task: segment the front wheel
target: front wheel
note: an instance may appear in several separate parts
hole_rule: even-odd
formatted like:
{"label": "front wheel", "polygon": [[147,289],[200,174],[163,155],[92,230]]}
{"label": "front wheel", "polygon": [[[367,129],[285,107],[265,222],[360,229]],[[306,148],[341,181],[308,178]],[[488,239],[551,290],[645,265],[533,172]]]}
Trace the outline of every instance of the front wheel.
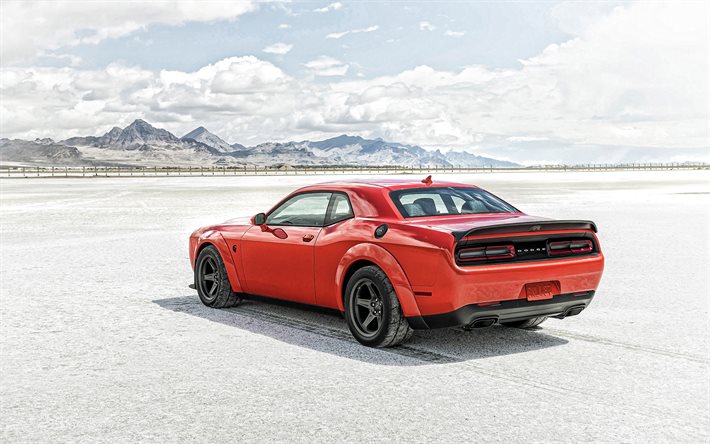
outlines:
{"label": "front wheel", "polygon": [[403,314],[396,294],[392,285],[386,275],[378,266],[366,266],[356,271],[348,281],[345,294],[345,318],[351,333],[361,344],[372,347],[390,347],[398,345],[412,337],[413,331]]}
{"label": "front wheel", "polygon": [[217,249],[214,246],[210,245],[201,250],[196,261],[194,274],[195,284],[199,296],[204,305],[215,308],[225,308],[232,307],[238,304],[241,300],[240,296],[232,291],[224,263]]}
{"label": "front wheel", "polygon": [[520,321],[506,322],[501,322],[501,325],[508,327],[518,328],[523,329],[530,329],[536,327],[546,320],[548,316],[541,316]]}

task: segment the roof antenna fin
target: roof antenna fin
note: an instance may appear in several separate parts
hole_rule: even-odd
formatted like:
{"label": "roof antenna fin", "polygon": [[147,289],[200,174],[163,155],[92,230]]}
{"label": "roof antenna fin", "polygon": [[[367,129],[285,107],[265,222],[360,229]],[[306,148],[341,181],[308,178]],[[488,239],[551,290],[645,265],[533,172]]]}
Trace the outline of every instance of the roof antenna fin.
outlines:
{"label": "roof antenna fin", "polygon": [[432,180],[432,176],[430,175],[425,178],[425,179],[420,182],[424,183],[426,186],[430,186],[431,185],[433,181]]}

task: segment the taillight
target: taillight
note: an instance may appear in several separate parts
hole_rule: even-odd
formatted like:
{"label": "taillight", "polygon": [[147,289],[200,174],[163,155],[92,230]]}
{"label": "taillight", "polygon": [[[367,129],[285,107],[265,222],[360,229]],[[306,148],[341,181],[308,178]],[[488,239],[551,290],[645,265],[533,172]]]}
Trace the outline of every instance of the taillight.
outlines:
{"label": "taillight", "polygon": [[478,247],[461,249],[458,253],[458,259],[461,261],[480,261],[502,259],[507,259],[515,257],[515,248],[511,245],[504,245],[502,246],[498,246]]}
{"label": "taillight", "polygon": [[593,245],[591,241],[587,240],[573,240],[571,241],[557,241],[548,243],[548,251],[550,255],[582,254],[591,252],[593,249]]}

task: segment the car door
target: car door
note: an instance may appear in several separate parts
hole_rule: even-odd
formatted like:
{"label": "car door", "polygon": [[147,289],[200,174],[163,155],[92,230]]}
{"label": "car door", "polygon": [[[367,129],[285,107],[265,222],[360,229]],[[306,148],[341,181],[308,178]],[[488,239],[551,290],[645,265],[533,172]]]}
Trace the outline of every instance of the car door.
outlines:
{"label": "car door", "polygon": [[314,249],[317,238],[323,227],[328,206],[332,193],[328,192],[305,192],[290,197],[267,215],[265,226],[253,226],[243,236],[241,242],[242,262],[249,293],[311,304],[315,304],[314,271]]}

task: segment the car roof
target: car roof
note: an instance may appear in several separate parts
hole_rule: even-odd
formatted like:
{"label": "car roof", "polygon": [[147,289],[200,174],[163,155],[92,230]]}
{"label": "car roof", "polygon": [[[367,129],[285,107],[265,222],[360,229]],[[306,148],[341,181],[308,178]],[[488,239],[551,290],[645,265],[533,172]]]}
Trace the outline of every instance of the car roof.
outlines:
{"label": "car roof", "polygon": [[[423,180],[418,178],[414,179],[374,178],[360,178],[358,179],[353,179],[323,182],[315,184],[303,188],[300,190],[311,189],[323,189],[328,188],[347,189],[351,189],[375,187],[391,189],[422,188],[427,187]],[[432,178],[431,187],[451,186],[477,188],[473,185],[448,181],[440,181]]]}

